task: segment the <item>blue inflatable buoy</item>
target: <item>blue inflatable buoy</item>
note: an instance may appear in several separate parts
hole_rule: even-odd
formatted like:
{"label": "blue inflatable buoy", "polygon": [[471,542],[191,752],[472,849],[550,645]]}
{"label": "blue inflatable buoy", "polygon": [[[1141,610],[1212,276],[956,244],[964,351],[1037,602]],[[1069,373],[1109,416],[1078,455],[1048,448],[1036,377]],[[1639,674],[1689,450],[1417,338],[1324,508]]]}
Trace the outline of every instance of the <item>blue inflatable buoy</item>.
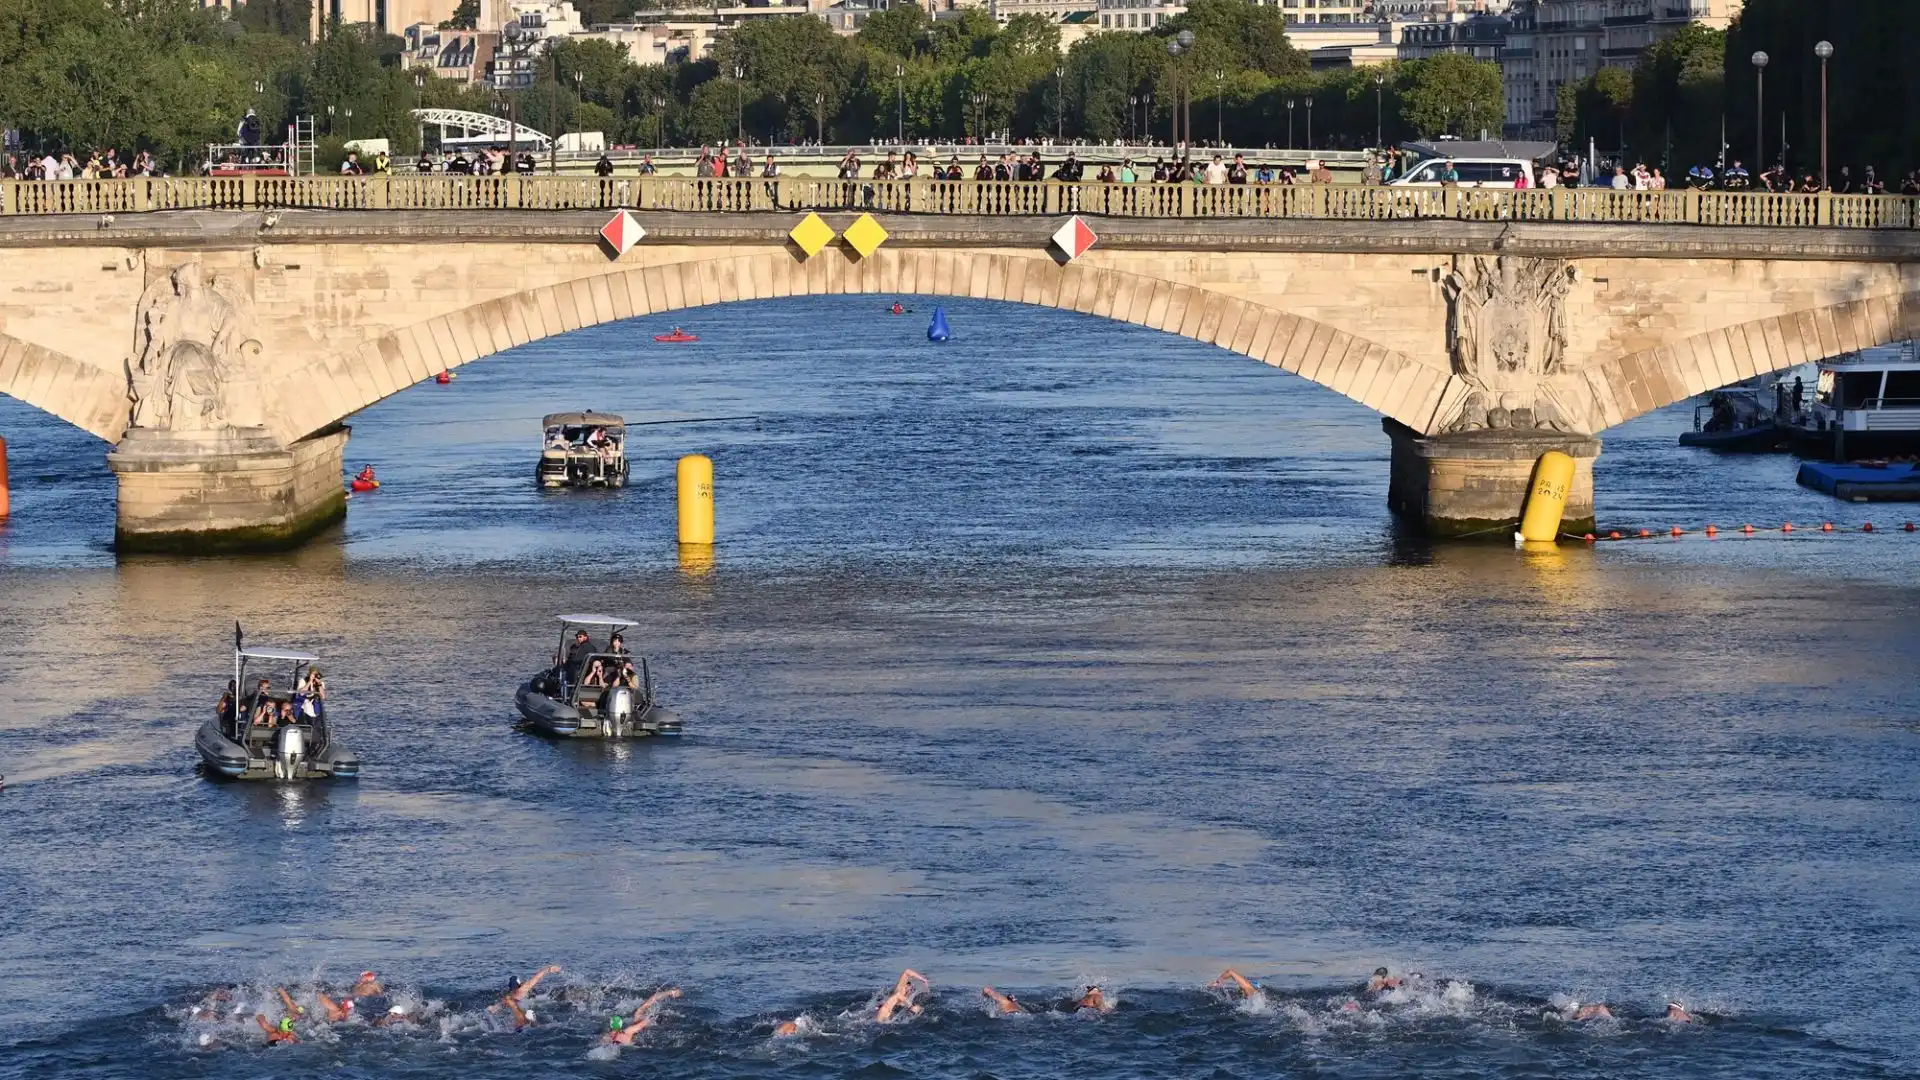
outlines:
{"label": "blue inflatable buoy", "polygon": [[943,308],[936,307],[931,320],[927,333],[928,340],[932,342],[944,342],[949,340],[951,336],[951,331]]}

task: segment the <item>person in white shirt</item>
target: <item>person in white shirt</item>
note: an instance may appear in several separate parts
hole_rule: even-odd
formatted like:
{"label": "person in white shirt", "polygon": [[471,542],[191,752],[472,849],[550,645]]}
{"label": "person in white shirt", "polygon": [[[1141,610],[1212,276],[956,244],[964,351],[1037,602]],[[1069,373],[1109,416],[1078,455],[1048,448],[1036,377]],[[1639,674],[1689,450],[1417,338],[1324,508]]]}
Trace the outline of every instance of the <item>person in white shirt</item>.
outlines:
{"label": "person in white shirt", "polygon": [[1612,190],[1628,190],[1631,185],[1624,168],[1616,167],[1611,183]]}
{"label": "person in white shirt", "polygon": [[43,178],[49,180],[61,179],[60,172],[61,164],[58,158],[50,152],[45,157],[42,163],[42,170]]}
{"label": "person in white shirt", "polygon": [[1227,169],[1220,155],[1216,154],[1204,170],[1204,180],[1207,185],[1225,185],[1227,178]]}

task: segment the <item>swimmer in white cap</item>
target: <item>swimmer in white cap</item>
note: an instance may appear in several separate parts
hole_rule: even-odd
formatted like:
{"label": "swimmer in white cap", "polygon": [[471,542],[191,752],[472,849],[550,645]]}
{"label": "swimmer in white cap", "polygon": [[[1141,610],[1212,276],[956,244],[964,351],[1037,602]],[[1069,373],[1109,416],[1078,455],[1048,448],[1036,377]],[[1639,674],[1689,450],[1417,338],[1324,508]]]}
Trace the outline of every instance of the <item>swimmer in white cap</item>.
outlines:
{"label": "swimmer in white cap", "polygon": [[1694,1023],[1699,1019],[1679,1002],[1669,1000],[1664,1018],[1669,1021],[1676,1023]]}
{"label": "swimmer in white cap", "polygon": [[1607,1019],[1613,1019],[1614,1015],[1604,1003],[1591,1003],[1583,1004],[1577,1000],[1569,1002],[1566,1008],[1562,1010],[1562,1019],[1574,1021],[1583,1021]]}

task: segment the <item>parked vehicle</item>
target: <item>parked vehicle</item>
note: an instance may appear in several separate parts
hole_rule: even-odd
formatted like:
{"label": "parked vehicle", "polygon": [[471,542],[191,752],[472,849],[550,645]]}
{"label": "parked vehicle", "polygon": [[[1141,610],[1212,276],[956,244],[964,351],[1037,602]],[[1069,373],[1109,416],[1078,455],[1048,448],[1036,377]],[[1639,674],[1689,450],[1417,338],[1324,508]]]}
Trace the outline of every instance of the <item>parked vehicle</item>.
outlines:
{"label": "parked vehicle", "polygon": [[[1536,187],[1536,176],[1532,162],[1518,159],[1468,158],[1449,159],[1437,158],[1422,162],[1411,169],[1405,176],[1395,179],[1390,186],[1403,187],[1434,187],[1455,186],[1466,188],[1512,189],[1519,187],[1521,178],[1525,177],[1525,187]],[[1447,179],[1449,171],[1457,174],[1457,181]]]}

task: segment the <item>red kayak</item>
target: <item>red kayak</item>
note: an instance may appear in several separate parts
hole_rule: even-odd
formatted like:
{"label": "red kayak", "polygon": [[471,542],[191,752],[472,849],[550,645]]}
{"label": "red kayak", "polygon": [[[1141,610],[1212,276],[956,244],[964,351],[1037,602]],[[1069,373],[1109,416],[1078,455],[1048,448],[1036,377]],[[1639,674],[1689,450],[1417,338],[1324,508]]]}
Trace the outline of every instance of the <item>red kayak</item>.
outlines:
{"label": "red kayak", "polygon": [[381,485],[376,481],[371,481],[355,478],[349,482],[350,489],[355,492],[365,492],[377,489]]}
{"label": "red kayak", "polygon": [[681,329],[676,327],[670,334],[654,335],[654,341],[661,343],[685,343],[696,342],[700,339],[696,335],[688,333]]}

